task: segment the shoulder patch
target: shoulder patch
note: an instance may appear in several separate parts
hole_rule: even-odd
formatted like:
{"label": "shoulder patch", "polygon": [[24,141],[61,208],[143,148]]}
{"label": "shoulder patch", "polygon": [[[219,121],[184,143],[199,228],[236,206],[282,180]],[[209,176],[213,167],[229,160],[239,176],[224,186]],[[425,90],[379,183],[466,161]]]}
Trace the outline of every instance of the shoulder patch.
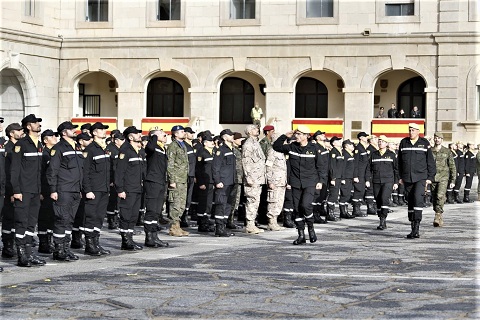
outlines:
{"label": "shoulder patch", "polygon": [[335,158],[335,154],[332,154],[332,158]]}
{"label": "shoulder patch", "polygon": [[53,156],[55,155],[56,151],[57,150],[53,149],[50,151],[50,155]]}
{"label": "shoulder patch", "polygon": [[218,150],[216,153],[217,156],[220,156],[221,154],[220,150],[219,152]]}
{"label": "shoulder patch", "polygon": [[120,160],[124,159],[125,155],[126,154],[120,153],[119,155],[119,159],[122,159]]}
{"label": "shoulder patch", "polygon": [[21,146],[15,146],[14,152],[16,153],[20,152],[21,148]]}

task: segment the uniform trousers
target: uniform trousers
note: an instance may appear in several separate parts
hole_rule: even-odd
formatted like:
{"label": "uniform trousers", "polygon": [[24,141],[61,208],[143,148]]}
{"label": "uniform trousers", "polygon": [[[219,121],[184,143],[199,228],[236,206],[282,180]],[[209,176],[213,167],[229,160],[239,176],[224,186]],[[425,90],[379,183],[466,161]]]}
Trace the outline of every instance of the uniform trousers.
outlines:
{"label": "uniform trousers", "polygon": [[[238,210],[238,208],[240,204],[241,195],[242,189],[242,185],[244,185],[240,183],[236,183],[234,184],[235,200],[232,206],[232,213],[234,210]],[[199,214],[203,212],[199,210]]]}
{"label": "uniform trousers", "polygon": [[316,189],[314,186],[310,187],[301,188],[292,186],[292,195],[295,223],[298,229],[304,229],[305,223],[310,226],[313,226],[314,221],[313,212],[313,207],[312,202],[314,198]]}
{"label": "uniform trousers", "polygon": [[168,196],[169,208],[170,218],[175,222],[179,222],[182,215],[185,210],[186,205],[187,191],[187,183],[178,183],[177,181],[175,189],[169,188],[168,191]]}
{"label": "uniform trousers", "polygon": [[283,206],[283,200],[285,196],[285,191],[286,187],[284,186],[275,186],[275,188],[273,189],[268,189],[267,200],[268,204],[267,215],[268,219],[276,221],[277,218],[280,214],[282,210]]}
{"label": "uniform trousers", "polygon": [[194,177],[188,176],[187,181],[187,193],[185,209],[189,211],[192,201],[194,186]]}
{"label": "uniform trousers", "polygon": [[118,197],[117,192],[114,186],[110,186],[110,191],[107,208],[107,214],[109,215],[113,215],[117,213],[118,213]]}
{"label": "uniform trousers", "polygon": [[283,210],[286,212],[290,212],[292,215],[293,218],[293,207],[294,209],[293,202],[292,188],[288,186],[285,190],[285,197],[283,205]]}
{"label": "uniform trousers", "polygon": [[334,206],[336,201],[339,199],[340,186],[341,184],[340,179],[338,179],[335,181],[335,185],[333,185],[329,184],[329,194],[327,200],[327,204],[330,206]]}
{"label": "uniform trousers", "polygon": [[85,196],[84,205],[85,218],[84,225],[84,231],[91,232],[96,231],[100,231],[103,225],[103,221],[105,217],[108,204],[109,195],[108,192],[102,192],[94,191],[95,199],[88,199],[87,200]]}
{"label": "uniform trousers", "polygon": [[393,182],[388,182],[386,183],[373,183],[373,190],[374,198],[376,202],[378,216],[386,218],[388,214],[389,210],[390,198],[392,193],[393,187]]}
{"label": "uniform trousers", "polygon": [[455,181],[454,192],[457,192],[458,193],[461,187],[462,182],[464,175],[462,174],[457,173],[457,176]]}
{"label": "uniform trousers", "polygon": [[353,187],[353,179],[347,178],[349,179],[345,179],[345,183],[340,185],[340,194],[339,203],[342,205],[346,205],[349,200],[351,196],[351,192]]}
{"label": "uniform trousers", "polygon": [[446,193],[448,182],[447,180],[443,180],[445,181],[440,181],[432,182],[431,187],[431,191],[433,208],[436,213],[443,213],[444,204],[446,199]]}
{"label": "uniform trousers", "polygon": [[43,200],[41,200],[41,204],[38,217],[38,233],[41,234],[51,233],[53,231],[54,221],[53,200],[51,199],[49,194],[43,194]]}
{"label": "uniform trousers", "polygon": [[365,195],[366,189],[365,182],[366,182],[364,178],[359,178],[359,182],[355,183],[353,183],[354,190],[353,199],[354,202],[361,202],[363,199]]}
{"label": "uniform trousers", "polygon": [[424,203],[424,196],[425,192],[426,180],[420,180],[415,182],[404,182],[405,186],[405,190],[408,196],[408,217],[409,221],[416,221],[420,222],[422,220],[422,216]]}
{"label": "uniform trousers", "polygon": [[14,209],[13,201],[12,203],[11,200],[11,195],[5,195],[5,197],[6,201],[4,201],[4,205],[2,209],[2,238],[6,238],[11,237],[13,238],[15,231]]}
{"label": "uniform trousers", "polygon": [[83,230],[84,223],[85,217],[85,198],[83,197],[81,197],[79,205],[76,213],[74,219],[73,226],[72,230],[75,231]]}
{"label": "uniform trousers", "polygon": [[151,181],[144,181],[144,195],[145,199],[146,211],[144,219],[144,230],[147,232],[153,232],[157,230],[158,221],[162,212],[165,199],[166,184],[162,183],[158,183]]}
{"label": "uniform trousers", "polygon": [[54,220],[54,226],[53,231],[54,243],[63,243],[65,236],[71,234],[73,226],[73,222],[80,203],[81,196],[80,192],[58,192],[58,200],[53,202],[53,208],[55,217]]}
{"label": "uniform trousers", "polygon": [[231,213],[231,206],[235,199],[235,195],[233,185],[224,185],[223,188],[219,188],[215,189],[215,217],[216,223],[226,221]]}
{"label": "uniform trousers", "polygon": [[14,202],[15,235],[15,238],[17,245],[22,245],[27,243],[31,243],[31,239],[35,234],[35,229],[37,224],[39,211],[40,207],[40,193],[28,193],[24,192],[22,195],[22,201],[15,199]]}
{"label": "uniform trousers", "polygon": [[244,188],[246,200],[246,217],[247,221],[255,221],[256,218],[258,213],[258,209],[260,204],[260,200],[262,189],[262,185],[246,186],[245,184]]}
{"label": "uniform trousers", "polygon": [[[197,214],[199,218],[200,217],[205,216],[210,217],[211,211],[212,209],[214,193],[215,189],[213,184],[211,183],[210,183],[206,185],[206,189],[203,190],[199,188],[197,188],[198,202]],[[233,191],[231,191],[235,194],[235,198],[237,194],[237,189],[236,189],[238,185],[237,184],[233,186]],[[234,206],[231,207],[234,208]]]}
{"label": "uniform trousers", "polygon": [[473,174],[468,175],[470,176],[466,176],[466,180],[464,188],[464,192],[465,191],[469,192],[471,190],[473,179]]}
{"label": "uniform trousers", "polygon": [[126,198],[124,199],[120,198],[118,207],[119,209],[120,220],[119,221],[119,232],[133,232],[135,226],[137,221],[141,203],[142,192],[126,192]]}

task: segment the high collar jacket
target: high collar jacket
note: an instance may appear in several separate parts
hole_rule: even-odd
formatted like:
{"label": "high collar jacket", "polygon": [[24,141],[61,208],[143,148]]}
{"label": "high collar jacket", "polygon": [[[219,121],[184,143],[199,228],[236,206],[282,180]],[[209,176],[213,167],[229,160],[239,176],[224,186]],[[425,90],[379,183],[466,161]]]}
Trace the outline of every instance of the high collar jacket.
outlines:
{"label": "high collar jacket", "polygon": [[419,137],[417,141],[413,144],[411,142],[409,137],[401,139],[398,150],[398,161],[399,177],[405,182],[410,183],[414,183],[421,180],[428,180],[433,181],[436,174],[436,166],[429,141],[424,138]]}

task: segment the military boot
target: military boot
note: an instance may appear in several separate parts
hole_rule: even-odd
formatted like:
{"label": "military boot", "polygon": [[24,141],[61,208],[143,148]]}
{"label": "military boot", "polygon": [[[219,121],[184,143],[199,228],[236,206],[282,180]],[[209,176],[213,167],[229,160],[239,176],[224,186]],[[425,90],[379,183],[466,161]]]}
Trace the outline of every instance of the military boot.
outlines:
{"label": "military boot", "polygon": [[379,230],[383,230],[387,228],[385,226],[386,224],[386,218],[382,216],[379,217],[380,221],[379,226],[377,226],[378,231]]}
{"label": "military boot", "polygon": [[255,234],[262,233],[265,231],[262,229],[257,228],[254,221],[247,221],[247,225],[245,229],[246,233],[251,234]]}
{"label": "military boot", "polygon": [[348,206],[347,204],[343,204],[339,206],[340,210],[340,218],[349,219],[355,218],[355,216],[351,215],[348,211]]}
{"label": "military boot", "polygon": [[17,245],[17,258],[18,258],[17,262],[17,266],[24,267],[31,267],[32,265],[28,255],[27,256],[26,247],[23,243],[22,245]]}
{"label": "military boot", "polygon": [[162,241],[158,236],[158,232],[152,232],[155,234],[153,234],[155,242],[157,243],[158,247],[169,247],[169,243],[165,241]]}
{"label": "military boot", "polygon": [[180,221],[180,228],[187,228],[189,227],[188,218],[188,210],[185,210],[182,215]]}
{"label": "military boot", "polygon": [[352,215],[355,217],[365,217],[368,215],[363,211],[361,209],[361,205],[360,201],[355,201],[353,205],[353,210]]}
{"label": "military boot", "polygon": [[315,223],[323,224],[327,223],[326,219],[323,219],[321,215],[321,209],[319,209],[323,206],[319,204],[320,205],[315,205],[315,208],[313,212],[314,222]]}
{"label": "military boot", "polygon": [[308,225],[308,229],[309,239],[310,243],[315,243],[317,241],[317,237],[315,232],[313,224],[312,225]]}
{"label": "military boot", "polygon": [[108,229],[110,230],[114,230],[118,228],[118,225],[116,221],[116,214],[107,214],[107,219]]}
{"label": "military boot", "polygon": [[229,216],[227,220],[226,227],[228,229],[236,230],[237,229],[242,229],[236,223],[235,225],[234,218],[234,211],[232,211]]}
{"label": "military boot", "polygon": [[399,199],[398,195],[392,195],[392,199],[391,206],[394,207],[400,206]]}
{"label": "military boot", "polygon": [[182,237],[183,235],[183,233],[181,229],[180,228],[180,222],[178,221],[176,221],[172,223],[170,228],[169,231],[169,235],[172,236]]}
{"label": "military boot", "polygon": [[201,232],[211,232],[215,231],[215,227],[210,225],[208,216],[204,216],[198,216],[197,222],[198,226],[198,231]]}
{"label": "military boot", "polygon": [[455,195],[454,199],[457,204],[461,204],[463,203],[461,199],[460,198],[459,191],[456,191],[455,189],[454,194]]}
{"label": "military boot", "polygon": [[293,241],[293,245],[301,245],[306,244],[305,234],[304,232],[304,228],[299,228],[297,227],[298,234],[298,238],[297,239]]}
{"label": "military boot", "polygon": [[40,266],[44,266],[46,263],[47,262],[43,259],[42,259],[33,253],[33,250],[32,245],[27,243],[25,246],[25,251],[29,261],[30,261],[31,265]]}
{"label": "military boot", "polygon": [[135,251],[136,250],[132,240],[130,242],[126,232],[121,232],[122,241],[121,246],[121,250]]}
{"label": "military boot", "polygon": [[407,235],[407,238],[411,239],[416,238],[420,238],[419,231],[419,229],[420,221],[413,221],[412,223],[411,221],[411,226],[412,230],[410,234]]}
{"label": "military boot", "polygon": [[472,201],[469,197],[470,192],[469,190],[465,190],[464,192],[464,196],[463,201],[465,203],[473,203],[473,199]]}
{"label": "military boot", "polygon": [[[53,260],[64,261],[70,261],[70,259],[65,250],[66,245],[65,242],[65,238],[56,240],[54,244],[55,248],[54,252],[53,253]],[[60,241],[61,242],[56,242],[56,241]]]}
{"label": "military boot", "polygon": [[12,235],[5,236],[5,233],[2,237],[3,246],[2,251],[2,257],[5,258],[12,258],[15,256],[14,241],[13,237],[10,236]]}
{"label": "military boot", "polygon": [[92,232],[85,232],[85,249],[84,253],[87,255],[94,256],[100,256],[101,254],[97,247],[95,246],[94,235],[93,236]]}
{"label": "military boot", "polygon": [[67,234],[65,238],[65,251],[70,260],[70,261],[74,261],[79,260],[79,257],[77,255],[70,251],[71,246],[70,241],[71,241],[70,237],[71,236]]}
{"label": "military boot", "polygon": [[151,231],[145,231],[145,240],[144,245],[147,247],[157,248],[161,246],[156,242],[156,233]]}
{"label": "military boot", "polygon": [[453,190],[449,190],[448,192],[447,190],[446,197],[446,202],[449,204],[453,204],[455,203],[453,194]]}
{"label": "military boot", "polygon": [[82,232],[78,230],[73,230],[71,236],[71,242],[70,247],[74,249],[79,249],[83,248],[82,237]]}
{"label": "military boot", "polygon": [[267,228],[268,230],[275,231],[280,231],[286,229],[283,227],[279,226],[277,222],[277,218],[275,217],[273,218],[269,218],[269,222]]}
{"label": "military boot", "polygon": [[[227,231],[224,221],[216,221],[216,227],[215,236],[218,237],[227,237],[234,236],[234,233]],[[218,220],[220,220],[219,218]]]}
{"label": "military boot", "polygon": [[134,243],[133,237],[133,233],[131,232],[127,232],[125,236],[126,236],[127,243],[129,248],[134,248],[130,250],[142,250],[143,248],[143,247],[135,242]]}
{"label": "military boot", "polygon": [[372,202],[367,202],[367,215],[377,215],[377,213],[375,209],[374,203]]}
{"label": "military boot", "polygon": [[143,208],[139,210],[138,218],[137,219],[136,226],[142,226],[144,225],[144,221],[145,213],[146,209],[144,208]]}
{"label": "military boot", "polygon": [[335,204],[328,204],[327,209],[327,215],[326,220],[334,222],[339,220],[339,219],[335,214]]}
{"label": "military boot", "polygon": [[295,226],[292,220],[292,212],[288,209],[284,209],[284,215],[283,226],[287,228],[294,228]]}
{"label": "military boot", "polygon": [[53,251],[51,245],[51,235],[50,238],[48,234],[38,234],[39,241],[38,252],[41,253],[49,254],[53,253]]}
{"label": "military boot", "polygon": [[433,223],[434,228],[435,227],[442,227],[443,225],[443,220],[442,213],[438,212],[436,212],[435,215]]}
{"label": "military boot", "polygon": [[100,244],[99,240],[100,236],[100,232],[96,231],[94,231],[94,236],[93,238],[95,247],[96,247],[101,254],[102,255],[107,255],[111,254],[111,251],[103,248]]}
{"label": "military boot", "polygon": [[327,215],[326,204],[327,203],[323,202],[319,205],[319,211],[320,215],[326,217]]}

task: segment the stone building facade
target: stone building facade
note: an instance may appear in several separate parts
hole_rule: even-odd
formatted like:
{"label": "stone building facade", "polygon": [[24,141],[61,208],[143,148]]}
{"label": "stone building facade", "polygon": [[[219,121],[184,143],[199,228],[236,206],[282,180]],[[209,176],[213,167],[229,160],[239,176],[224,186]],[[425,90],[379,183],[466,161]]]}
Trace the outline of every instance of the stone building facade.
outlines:
{"label": "stone building facade", "polygon": [[393,102],[408,115],[412,106],[418,104],[425,122],[425,134],[442,131],[447,140],[480,140],[480,69],[479,52],[480,2],[475,0],[377,0],[365,1],[343,0],[142,0],[133,1],[111,0],[3,0],[2,5],[1,46],[1,113],[8,123],[19,120],[24,114],[34,113],[44,118],[44,128],[55,128],[58,123],[67,119],[89,115],[117,118],[120,129],[132,124],[140,127],[143,117],[188,117],[197,130],[210,129],[215,133],[226,127],[240,131],[248,120],[249,110],[257,101],[264,111],[263,123],[273,124],[282,132],[291,128],[293,119],[343,119],[343,135],[351,139],[360,131],[369,132],[379,107],[389,108]]}

